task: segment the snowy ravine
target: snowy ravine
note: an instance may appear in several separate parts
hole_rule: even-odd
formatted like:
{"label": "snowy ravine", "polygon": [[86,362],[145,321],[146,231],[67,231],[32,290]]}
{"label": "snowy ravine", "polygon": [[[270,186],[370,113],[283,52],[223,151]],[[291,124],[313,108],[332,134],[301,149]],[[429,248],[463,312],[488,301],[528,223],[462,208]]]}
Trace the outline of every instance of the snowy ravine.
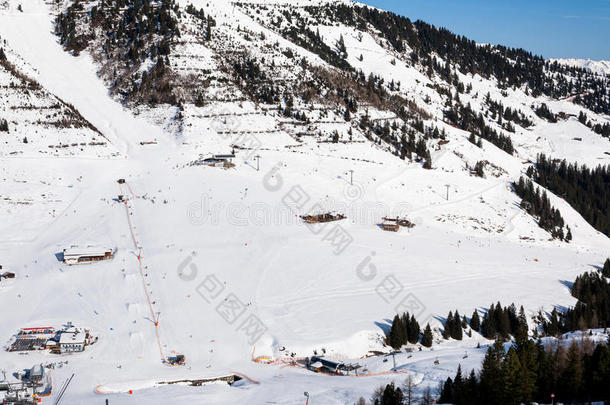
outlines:
{"label": "snowy ravine", "polygon": [[[51,370],[55,391],[42,402],[51,404],[63,382],[75,373],[61,403],[76,404],[112,403],[302,404],[308,391],[311,404],[351,404],[391,381],[402,383],[411,372],[419,393],[454,375],[459,363],[464,370],[478,369],[489,342],[477,333],[461,341],[440,339],[441,321],[450,309],[467,315],[494,302],[523,304],[529,316],[576,303],[567,286],[578,275],[603,263],[610,251],[610,240],[587,223],[565,200],[549,192],[549,197],[573,231],[572,243],[554,240],[521,208],[511,186],[539,153],[590,165],[610,163],[610,142],[573,118],[583,111],[597,124],[610,120],[568,100],[534,97],[523,89],[499,89],[493,79],[455,73],[474,90],[462,98],[481,112],[486,94],[526,113],[534,124],[510,134],[517,153],[510,155],[484,140],[481,149],[468,141],[469,134],[442,121],[443,99],[432,86],[439,83],[412,66],[391,63],[395,56],[368,33],[360,41],[352,27],[322,24],[318,31],[331,44],[343,35],[350,63],[360,69],[402,82],[402,91],[431,116],[425,122],[446,131],[446,142],[427,140],[434,167],[427,171],[419,162],[399,159],[387,145],[369,141],[355,123],[346,122],[341,112],[322,103],[297,106],[315,117],[310,136],[296,136],[302,126],[251,101],[230,101],[240,91],[219,78],[217,90],[223,99],[201,107],[185,102],[178,131],[175,106],[123,106],[98,75],[99,67],[87,51],[75,57],[64,50],[53,33],[53,7],[42,0],[0,2],[0,45],[17,68],[42,86],[36,94],[7,91],[5,72],[0,70],[0,110],[20,132],[0,133],[0,264],[17,278],[0,281],[0,338],[7,342],[20,328],[72,324],[90,329],[100,339],[82,353],[62,356],[37,350],[26,355],[0,350],[0,367],[8,376],[39,363],[68,362]],[[397,310],[415,310],[422,328],[428,321],[435,329],[434,347],[396,355],[397,373],[382,338]],[[329,66],[315,55],[287,41],[228,1],[191,1],[216,17],[220,31],[233,36],[236,26],[256,32],[265,31],[268,43],[277,42],[320,66]],[[364,376],[333,377],[289,366],[287,358],[311,356],[314,351],[362,365]],[[117,247],[114,260],[70,267],[58,260],[58,253],[73,244]],[[32,104],[74,116],[80,124],[53,131],[42,112],[29,110],[27,117],[14,112],[28,96]],[[183,55],[171,54],[171,61],[205,59],[205,70],[218,62],[215,51],[190,44],[185,32]],[[321,227],[306,227],[297,216],[331,209],[348,215],[346,220]],[[197,159],[231,151],[235,145],[235,167],[227,170],[193,164]],[[416,227],[385,233],[377,226],[384,216],[407,216]],[[536,116],[531,107],[542,102],[568,118],[552,124]],[[163,382],[209,379],[235,374],[244,378],[231,386],[222,382],[193,386]],[[186,365],[171,367],[162,363],[162,357],[185,354]],[[371,119],[396,120],[391,111],[369,108]],[[485,178],[472,176],[469,168],[486,159]],[[102,138],[105,145],[79,145],[63,150],[48,145],[97,142]],[[259,321],[264,333],[252,337],[251,320]],[[326,142],[335,129],[342,142]],[[284,79],[290,81],[293,65],[283,69]],[[252,361],[261,355],[275,364]],[[117,201],[120,194],[129,199],[127,204]],[[225,312],[234,303],[239,311]],[[253,54],[265,48],[252,45]]]}

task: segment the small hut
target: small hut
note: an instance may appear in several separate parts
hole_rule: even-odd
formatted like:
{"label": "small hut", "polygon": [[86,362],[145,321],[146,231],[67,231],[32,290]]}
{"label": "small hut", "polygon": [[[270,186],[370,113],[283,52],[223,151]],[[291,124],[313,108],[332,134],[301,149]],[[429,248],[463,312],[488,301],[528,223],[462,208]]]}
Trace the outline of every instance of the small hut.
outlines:
{"label": "small hut", "polygon": [[399,225],[398,223],[383,223],[381,224],[380,225],[381,229],[385,231],[397,232],[398,231],[400,226]]}

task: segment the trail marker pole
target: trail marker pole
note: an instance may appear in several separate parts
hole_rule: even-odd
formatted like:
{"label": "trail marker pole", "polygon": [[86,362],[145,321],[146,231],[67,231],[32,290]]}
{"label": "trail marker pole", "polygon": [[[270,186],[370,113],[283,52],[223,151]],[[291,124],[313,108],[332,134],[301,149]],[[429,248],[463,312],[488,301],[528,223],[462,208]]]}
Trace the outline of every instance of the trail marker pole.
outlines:
{"label": "trail marker pole", "polygon": [[256,155],[254,158],[256,159],[257,165],[257,169],[255,170],[259,171],[259,161],[261,157],[260,155]]}
{"label": "trail marker pole", "polygon": [[446,193],[446,200],[449,201],[449,190],[450,186],[451,185],[447,184],[444,186],[447,188]]}
{"label": "trail marker pole", "polygon": [[354,170],[352,169],[349,170],[350,174],[350,185],[353,185],[353,176]]}

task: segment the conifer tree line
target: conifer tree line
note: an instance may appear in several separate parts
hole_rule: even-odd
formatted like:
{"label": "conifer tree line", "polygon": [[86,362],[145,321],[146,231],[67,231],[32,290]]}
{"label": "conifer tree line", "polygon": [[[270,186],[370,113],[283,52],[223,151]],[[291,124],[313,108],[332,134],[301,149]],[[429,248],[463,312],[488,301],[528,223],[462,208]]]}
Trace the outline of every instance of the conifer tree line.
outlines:
{"label": "conifer tree line", "polygon": [[345,71],[354,71],[353,67],[346,60],[347,53],[345,50],[345,45],[343,41],[343,54],[340,48],[336,51],[325,43],[320,35],[319,30],[315,32],[311,30],[304,24],[298,28],[291,25],[280,32],[281,35],[297,45],[317,55],[331,65]]}
{"label": "conifer tree line", "polygon": [[[114,61],[114,67],[119,66],[125,67],[120,72],[113,68],[114,76],[110,78],[113,91],[118,92],[129,100],[138,96],[151,104],[166,103],[177,104],[169,80],[169,63],[167,59],[173,42],[180,37],[178,22],[180,11],[176,0],[160,0],[153,2],[146,0],[97,0],[89,11],[85,11],[84,2],[80,0],[73,0],[66,11],[58,14],[55,21],[55,33],[59,36],[61,44],[75,55],[88,47],[90,42],[96,38],[96,29],[101,31],[101,49],[95,51],[103,53],[107,60]],[[145,60],[151,60],[154,64],[153,68],[139,77],[138,68]]]}
{"label": "conifer tree line", "polygon": [[472,371],[466,377],[459,366],[454,378],[448,378],[440,388],[439,403],[449,403],[457,405],[475,405],[482,404],[507,405],[551,402],[551,394],[555,394],[554,403],[583,403],[593,401],[607,401],[610,396],[610,342],[595,343],[586,339],[579,342],[573,340],[568,346],[561,344],[543,346],[542,341],[525,340],[517,343],[505,350],[502,341],[498,340],[488,348],[479,374]]}
{"label": "conifer tree line", "polygon": [[471,132],[468,139],[472,144],[480,148],[482,148],[482,142],[481,138],[477,138],[475,134]]}
{"label": "conifer tree line", "polygon": [[402,316],[396,315],[395,316],[392,323],[391,328],[386,338],[386,343],[395,349],[398,349],[408,343],[416,343],[419,341],[420,333],[420,327],[414,315],[411,315],[407,312],[402,314]]}
{"label": "conifer tree line", "polygon": [[[486,338],[496,340],[489,348],[483,361],[480,373],[471,372],[468,376],[462,374],[460,366],[454,379],[449,378],[440,386],[438,402],[460,405],[513,404],[539,402],[547,402],[553,392],[559,402],[578,403],[610,399],[610,341],[596,344],[585,337],[568,345],[558,342],[544,345],[541,340],[529,339],[527,319],[523,306],[517,310],[515,303],[505,307],[499,303],[490,305],[481,320],[478,310],[474,311],[469,321],[457,311],[449,312],[444,326],[443,337],[461,340],[463,331],[469,324],[472,330],[479,332]],[[576,278],[571,290],[574,297],[578,299],[577,305],[561,314],[554,308],[549,317],[540,314],[538,323],[544,335],[555,336],[571,331],[610,327],[610,258],[607,258],[599,272],[584,274]],[[415,344],[418,340],[408,340],[409,328],[415,319],[407,313],[401,317],[396,315],[386,341],[396,349],[409,342]],[[373,403],[404,404],[405,398],[404,391],[393,385],[377,391]],[[432,343],[432,332],[428,323],[422,337],[422,344],[429,347]],[[504,342],[513,341],[507,351],[504,347]],[[533,336],[539,335],[537,327]]]}
{"label": "conifer tree line", "polygon": [[517,49],[501,46],[482,46],[464,36],[456,35],[443,28],[439,28],[421,21],[411,22],[408,18],[389,12],[365,6],[337,4],[317,8],[311,7],[309,12],[316,16],[330,15],[347,25],[366,31],[369,25],[379,31],[397,52],[404,52],[407,44],[412,51],[411,60],[421,63],[447,80],[447,66],[438,64],[432,55],[436,54],[445,59],[446,63],[459,67],[461,73],[479,74],[488,78],[495,76],[502,88],[527,86],[535,97],[542,94],[555,98],[563,98],[573,95],[586,95],[575,97],[575,102],[597,113],[610,113],[610,89],[607,78],[598,76],[586,69],[561,65],[555,61],[551,62],[522,49]]}
{"label": "conifer tree line", "polygon": [[[512,338],[519,341],[528,338],[528,327],[526,315],[523,306],[518,311],[514,303],[504,308],[498,301],[497,305],[492,303],[481,319],[477,310],[474,311],[470,319],[460,315],[458,310],[449,312],[446,318],[442,334],[444,339],[463,340],[464,330],[470,326],[471,330],[481,333],[486,339],[499,339],[508,340]],[[426,347],[431,347],[433,340],[432,328],[427,324],[422,335],[418,321],[413,316],[405,312],[402,316],[395,315],[391,327],[386,336],[386,343],[395,349],[399,349],[408,343],[414,344],[419,342]]]}
{"label": "conifer tree line", "polygon": [[[424,390],[422,398],[417,401],[415,399],[413,382],[407,376],[407,381],[400,387],[396,385],[392,382],[384,386],[379,387],[373,394],[369,403],[372,405],[413,405],[417,404],[422,405],[433,405],[436,401],[429,386]],[[366,405],[367,401],[361,397],[355,405]]]}
{"label": "conifer tree line", "polygon": [[[318,30],[313,31],[302,21],[281,30],[281,20],[273,20],[272,24],[283,37],[317,55],[331,65],[339,69],[339,72],[317,67],[309,66],[306,60],[298,61],[303,69],[308,69],[315,79],[306,82],[296,89],[281,89],[263,71],[264,60],[259,61],[254,58],[234,61],[232,66],[236,84],[256,101],[266,103],[278,103],[285,102],[286,107],[280,105],[279,109],[284,115],[307,123],[306,113],[292,111],[293,98],[300,97],[305,104],[316,98],[343,104],[343,116],[346,121],[352,120],[360,104],[367,104],[394,112],[405,124],[400,129],[394,124],[373,122],[367,115],[361,118],[359,125],[371,141],[378,143],[384,142],[392,147],[392,152],[403,159],[410,158],[414,152],[417,160],[424,162],[424,168],[432,169],[432,159],[424,139],[435,138],[444,138],[445,134],[436,127],[426,127],[422,120],[430,117],[413,102],[393,93],[400,90],[400,82],[391,81],[387,84],[383,77],[372,73],[367,76],[362,70],[356,71],[346,60],[345,41],[340,39],[335,50],[324,42]],[[298,15],[288,13],[285,18],[298,20]],[[414,139],[418,133],[424,136],[418,140]],[[287,57],[297,59],[291,52]],[[377,135],[378,139],[371,135]]]}
{"label": "conifer tree line", "polygon": [[203,37],[205,41],[210,41],[212,38],[212,27],[216,27],[216,22],[212,15],[208,15],[206,16],[204,11],[201,7],[198,11],[192,4],[188,4],[185,10],[188,14],[192,15],[200,20],[201,20],[201,30],[205,33]]}
{"label": "conifer tree line", "polygon": [[601,272],[588,272],[576,278],[571,289],[572,296],[579,300],[574,307],[567,309],[564,313],[560,313],[555,309],[552,311],[549,319],[543,318],[542,326],[545,334],[552,336],[575,330],[584,330],[588,328],[605,328],[610,327],[610,281],[606,275],[610,275],[610,260],[606,260]]}
{"label": "conifer tree line", "polygon": [[610,123],[599,124],[599,123],[594,124],[588,119],[587,114],[581,111],[578,118],[579,122],[588,127],[596,133],[606,138],[610,137]]}
{"label": "conifer tree line", "polygon": [[535,108],[534,110],[537,116],[544,119],[548,121],[548,122],[555,123],[557,122],[557,117],[556,119],[555,114],[553,114],[545,103],[542,103],[542,104]]}
{"label": "conifer tree line", "polygon": [[610,237],[610,167],[601,165],[594,168],[589,168],[584,165],[548,158],[543,153],[537,156],[535,167],[528,169],[528,174],[537,183],[563,198],[577,211],[581,214],[586,221],[599,231]]}
{"label": "conifer tree line", "polygon": [[465,106],[457,101],[444,112],[446,120],[452,124],[462,129],[480,137],[490,142],[511,155],[514,153],[514,149],[511,138],[498,132],[486,124],[484,117],[482,113],[476,114],[469,104]]}
{"label": "conifer tree line", "polygon": [[506,125],[512,122],[524,128],[527,128],[533,125],[533,122],[527,118],[524,113],[519,110],[508,107],[504,107],[502,103],[491,99],[490,93],[487,93],[485,100],[487,106],[490,114],[490,118],[510,132],[514,132],[514,127],[511,125]]}
{"label": "conifer tree line", "polygon": [[[241,87],[254,101],[270,104],[280,103],[281,99],[281,95],[280,91],[272,82],[261,67],[259,63],[253,58],[248,57],[242,60],[236,61],[233,65],[233,75],[237,83],[241,83]],[[284,111],[284,116],[292,116],[293,97],[286,95],[285,100],[286,108]]]}
{"label": "conifer tree line", "polygon": [[458,340],[462,340],[463,336],[463,328],[467,327],[467,322],[465,317],[461,318],[457,309],[454,314],[450,311],[446,319],[444,327],[443,336],[444,339],[448,339],[450,338]]}
{"label": "conifer tree line", "polygon": [[552,206],[545,190],[541,193],[539,187],[535,187],[532,181],[521,176],[518,183],[513,184],[516,194],[522,199],[521,204],[521,208],[537,219],[539,227],[550,233],[553,238],[563,240],[569,242],[572,238],[571,230],[569,226],[566,227],[566,232],[564,232],[564,226],[565,224],[560,212]]}
{"label": "conifer tree line", "polygon": [[494,339],[509,340],[512,336],[517,342],[528,338],[528,329],[527,318],[523,306],[521,306],[518,312],[514,303],[509,306],[503,308],[499,301],[496,305],[492,303],[487,311],[486,311],[480,324],[480,330],[476,328],[471,324],[472,329],[480,332],[486,339]]}

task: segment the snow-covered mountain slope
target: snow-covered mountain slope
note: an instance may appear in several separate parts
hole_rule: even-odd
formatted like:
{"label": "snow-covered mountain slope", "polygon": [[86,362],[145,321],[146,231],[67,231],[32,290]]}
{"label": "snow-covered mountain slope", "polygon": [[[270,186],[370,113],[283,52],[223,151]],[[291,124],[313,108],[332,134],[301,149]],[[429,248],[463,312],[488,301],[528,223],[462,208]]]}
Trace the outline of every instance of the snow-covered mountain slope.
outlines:
{"label": "snow-covered mountain slope", "polygon": [[559,63],[571,66],[580,67],[601,75],[610,75],[610,61],[597,61],[589,59],[579,59],[569,58],[567,59],[554,59]]}
{"label": "snow-covered mountain slope", "polygon": [[[566,285],[607,258],[610,243],[561,197],[548,193],[552,205],[560,210],[574,237],[570,243],[554,239],[522,208],[512,186],[539,153],[590,165],[609,163],[609,141],[574,118],[584,113],[593,124],[607,123],[608,116],[567,99],[532,93],[528,86],[507,86],[492,76],[483,77],[451,66],[451,82],[395,49],[371,25],[360,30],[286,1],[241,3],[192,1],[196,9],[204,8],[204,19],[184,11],[189,2],[178,2],[180,35],[162,59],[169,76],[140,88],[142,72],[153,73],[157,62],[147,55],[127,73],[118,71],[122,56],[101,61],[99,34],[75,57],[59,44],[52,25],[59,8],[40,0],[31,0],[19,11],[15,0],[0,15],[0,33],[11,56],[45,91],[71,105],[107,139],[107,148],[121,153],[94,158],[86,152],[44,159],[7,156],[1,145],[0,253],[3,269],[17,273],[14,280],[0,282],[0,307],[4,308],[0,338],[7,340],[22,327],[76,325],[89,328],[100,339],[83,353],[62,356],[39,351],[24,355],[0,351],[0,368],[11,372],[31,367],[34,363],[69,362],[52,370],[55,397],[64,380],[76,374],[62,401],[82,405],[109,398],[111,403],[301,403],[306,390],[314,403],[337,404],[354,403],[389,381],[403,382],[407,371],[415,377],[418,393],[455,374],[458,363],[465,369],[477,368],[489,342],[477,333],[461,342],[440,339],[442,317],[451,309],[467,315],[494,302],[523,304],[529,316],[576,303]],[[399,372],[392,372],[392,357],[366,355],[390,352],[381,340],[393,314],[406,310],[415,312],[422,326],[429,322],[436,329],[433,348],[396,356]],[[332,377],[289,366],[288,358],[313,355],[314,351],[363,365],[365,377]],[[514,154],[507,153],[492,136],[476,145],[469,141],[472,123],[444,114],[458,99],[490,128],[513,141]],[[58,260],[61,250],[75,243],[117,247],[114,260],[69,267]],[[290,37],[287,30],[298,25],[297,14],[310,20],[318,49]],[[324,211],[344,212],[348,219],[311,228],[297,216]],[[234,168],[225,170],[196,164],[200,159],[235,150]],[[383,216],[407,216],[416,226],[393,233],[378,228]],[[231,387],[221,382],[192,386],[164,382],[209,379],[233,374],[248,376]],[[344,63],[320,50],[335,48],[343,36],[347,62],[364,80],[330,63]],[[161,359],[179,353],[186,355],[186,366],[168,367]],[[542,102],[558,117],[555,123],[535,114]],[[484,178],[471,175],[476,163],[484,161]],[[205,40],[208,16],[213,16],[212,38]],[[253,362],[258,355],[277,361],[274,365]],[[162,98],[167,89],[168,102],[151,102],[153,93]],[[16,117],[17,124],[35,132],[35,126]],[[428,150],[431,169],[423,169]],[[1,95],[0,103],[18,98]],[[89,9],[98,2],[82,2]],[[313,1],[302,5],[328,5]]]}
{"label": "snow-covered mountain slope", "polygon": [[0,101],[0,118],[5,124],[4,130],[0,131],[3,145],[0,155],[51,156],[89,155],[100,157],[110,157],[116,155],[116,151],[108,143],[106,138],[73,107],[54,95],[28,76],[35,72],[29,72],[20,57],[7,47],[0,47],[2,51],[0,58],[0,87],[2,94]]}

